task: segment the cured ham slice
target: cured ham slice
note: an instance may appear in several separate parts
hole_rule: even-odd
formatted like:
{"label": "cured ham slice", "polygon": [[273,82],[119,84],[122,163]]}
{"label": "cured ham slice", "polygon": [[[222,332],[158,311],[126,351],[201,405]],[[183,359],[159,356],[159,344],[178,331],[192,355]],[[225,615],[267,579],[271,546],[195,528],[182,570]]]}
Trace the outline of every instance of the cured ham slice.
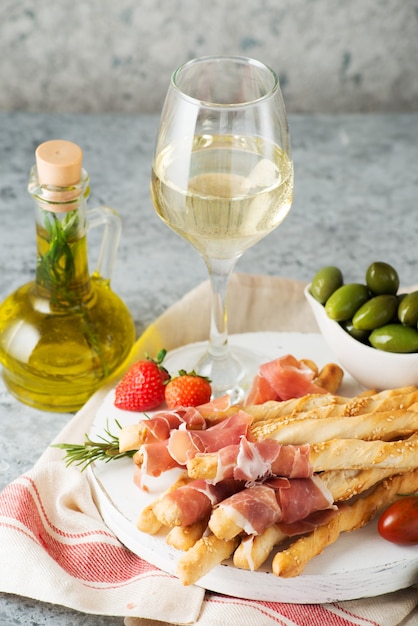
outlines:
{"label": "cured ham slice", "polygon": [[177,429],[183,422],[178,412],[168,412],[159,413],[148,419],[144,419],[139,422],[138,425],[140,444],[167,440],[172,429]]}
{"label": "cured ham slice", "polygon": [[245,405],[251,405],[262,404],[268,400],[283,401],[304,396],[308,394],[315,394],[326,393],[326,390],[316,385],[312,382],[315,374],[304,362],[297,360],[293,355],[286,355],[274,360],[261,365],[245,401]]}
{"label": "cured ham slice", "polygon": [[270,483],[257,484],[227,498],[214,508],[209,523],[209,527],[216,536],[223,539],[230,539],[243,531],[250,535],[257,535],[273,524],[279,522],[290,524],[303,520],[316,511],[336,508],[331,494],[316,475],[305,479],[285,479],[281,478],[275,484],[274,479]]}
{"label": "cured ham slice", "polygon": [[153,441],[161,441],[169,438],[171,431],[177,429],[183,425],[188,429],[194,429],[198,430],[206,428],[206,421],[196,408],[191,407],[183,410],[159,412],[149,419],[142,420],[139,424],[140,433],[143,433],[142,443],[149,443]]}
{"label": "cured ham slice", "polygon": [[120,430],[119,437],[119,451],[138,450],[142,444],[149,443],[156,441],[162,441],[168,439],[171,431],[178,428],[183,424],[188,428],[197,430],[206,428],[206,421],[203,415],[194,406],[189,408],[172,411],[161,411],[155,414],[150,418],[145,418],[134,424],[125,426]]}
{"label": "cured ham slice", "polygon": [[211,452],[215,452],[227,445],[238,444],[242,436],[246,436],[253,418],[240,409],[236,414],[202,431],[194,431],[181,428],[171,432],[168,442],[168,450],[171,457],[181,465],[186,465],[187,461],[192,458],[198,453]]}
{"label": "cured ham slice", "polygon": [[[253,482],[273,476],[282,476],[292,478],[306,478],[312,475],[313,469],[309,461],[309,445],[294,446],[290,445],[280,445],[277,441],[267,439],[257,442],[250,442],[243,436],[238,444],[223,447],[217,454],[217,468],[214,483],[229,478]],[[197,455],[196,461],[197,463],[201,455]]]}
{"label": "cured ham slice", "polygon": [[166,494],[154,505],[153,509],[154,513],[160,522],[165,525],[170,527],[177,526],[189,526],[205,518],[209,518],[212,507],[221,501],[242,489],[245,486],[240,482],[233,480],[227,480],[212,486],[203,480],[195,480]]}
{"label": "cured ham slice", "polygon": [[225,413],[231,406],[231,401],[230,396],[227,394],[211,400],[211,401],[205,404],[201,405],[197,407],[200,414],[206,418],[209,417],[211,422],[216,422],[216,417],[218,414],[221,418]]}
{"label": "cured ham slice", "polygon": [[281,515],[277,521],[288,524],[303,520],[316,511],[335,508],[333,496],[317,475],[314,475],[309,478],[300,478],[290,479],[287,486],[283,486],[282,482],[278,483],[277,488],[273,479],[267,483],[275,489],[276,497],[281,511]]}
{"label": "cured ham slice", "polygon": [[260,371],[255,377],[252,384],[251,388],[248,394],[244,404],[247,406],[259,405],[269,401],[277,401],[278,397],[277,393],[271,385],[268,379],[262,375]]}
{"label": "cured ham slice", "polygon": [[179,463],[171,456],[168,450],[168,440],[163,441],[155,441],[151,443],[143,444],[133,458],[135,464],[141,470],[137,474],[136,484],[140,484],[141,482],[139,478],[140,474],[154,477],[158,477],[164,472],[177,467],[180,467]]}
{"label": "cured ham slice", "polygon": [[213,510],[208,524],[213,533],[219,538],[229,540],[241,532],[257,535],[262,533],[265,529],[275,523],[280,517],[280,508],[275,495],[275,490],[263,484],[259,484],[245,489],[224,500]]}
{"label": "cured ham slice", "polygon": [[239,442],[242,436],[247,434],[252,418],[243,411],[240,411],[234,415],[205,430],[189,430],[184,422],[178,429],[171,430],[168,438],[164,440],[158,440],[142,444],[134,456],[134,461],[141,469],[143,475],[158,477],[164,472],[175,467],[184,467],[189,459],[199,452],[208,452],[217,451],[225,445]]}
{"label": "cured ham slice", "polygon": [[321,510],[310,514],[306,518],[290,523],[279,522],[277,526],[284,535],[291,537],[311,532],[320,526],[327,524],[337,513],[339,507],[335,507],[327,509]]}

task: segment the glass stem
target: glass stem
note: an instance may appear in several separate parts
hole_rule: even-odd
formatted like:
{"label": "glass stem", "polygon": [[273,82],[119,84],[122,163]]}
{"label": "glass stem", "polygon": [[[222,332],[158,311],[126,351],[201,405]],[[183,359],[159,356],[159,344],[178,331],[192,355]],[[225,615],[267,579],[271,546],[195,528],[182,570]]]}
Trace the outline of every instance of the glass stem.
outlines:
{"label": "glass stem", "polygon": [[236,263],[236,258],[231,259],[205,259],[208,270],[211,286],[211,320],[210,327],[209,354],[216,359],[226,358],[229,354],[228,335],[227,293],[228,286],[230,277]]}
{"label": "glass stem", "polygon": [[221,259],[205,258],[211,285],[211,315],[209,344],[206,350],[197,363],[196,370],[199,374],[209,378],[212,386],[212,394],[214,398],[228,394],[233,405],[239,402],[244,396],[244,390],[240,383],[247,371],[237,356],[230,351],[228,337],[227,318],[227,291],[230,277],[236,263],[237,257],[230,259]]}

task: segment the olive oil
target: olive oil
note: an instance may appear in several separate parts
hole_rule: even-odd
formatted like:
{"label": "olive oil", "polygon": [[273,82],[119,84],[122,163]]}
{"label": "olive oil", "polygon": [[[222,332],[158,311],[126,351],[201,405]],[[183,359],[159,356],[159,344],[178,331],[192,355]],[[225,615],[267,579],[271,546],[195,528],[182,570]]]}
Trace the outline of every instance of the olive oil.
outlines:
{"label": "olive oil", "polygon": [[[134,323],[126,305],[111,289],[109,276],[101,276],[100,266],[89,276],[87,245],[88,215],[86,204],[89,190],[87,173],[83,170],[81,180],[58,186],[49,182],[42,184],[39,172],[44,164],[38,160],[38,167],[32,170],[29,189],[35,201],[37,253],[36,279],[22,286],[8,296],[0,306],[0,359],[3,369],[3,378],[10,392],[21,401],[40,409],[68,412],[78,410],[120,365],[128,355],[135,339]],[[105,237],[109,237],[116,214],[108,209],[94,209],[95,213],[102,211],[102,223],[107,224]],[[101,248],[112,256],[118,241],[118,231],[114,243],[107,240]],[[74,143],[67,147],[67,141],[63,147],[53,146],[63,159],[62,152],[73,149]],[[109,265],[109,257],[103,260]]]}

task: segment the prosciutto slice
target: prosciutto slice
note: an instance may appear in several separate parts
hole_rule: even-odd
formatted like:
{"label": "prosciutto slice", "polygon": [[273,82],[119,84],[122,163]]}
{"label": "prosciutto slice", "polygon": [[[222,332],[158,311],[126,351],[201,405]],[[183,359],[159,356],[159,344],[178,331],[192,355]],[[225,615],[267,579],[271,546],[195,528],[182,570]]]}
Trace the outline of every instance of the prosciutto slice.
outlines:
{"label": "prosciutto slice", "polygon": [[268,483],[256,484],[241,491],[222,501],[215,510],[221,509],[224,515],[236,525],[248,534],[261,534],[266,528],[275,523],[281,522],[285,524],[292,524],[306,518],[311,514],[317,511],[335,508],[331,494],[316,475],[309,478],[295,479],[287,479],[279,478]]}
{"label": "prosciutto slice", "polygon": [[158,412],[150,418],[145,418],[136,423],[125,426],[120,430],[119,437],[119,451],[122,452],[129,450],[138,450],[141,445],[168,439],[171,431],[178,428],[183,424],[187,428],[200,430],[206,428],[206,421],[203,415],[194,406],[186,409],[180,409],[173,411],[166,410]]}
{"label": "prosciutto slice", "polygon": [[250,442],[243,436],[238,444],[223,447],[217,454],[218,458],[217,471],[215,482],[229,478],[252,482],[265,479],[272,476],[280,476],[292,478],[306,478],[312,475],[313,469],[309,459],[309,445],[282,445],[276,441],[267,439],[257,442]]}
{"label": "prosciutto slice", "polygon": [[243,484],[237,481],[231,480],[226,480],[221,482],[216,485],[211,485],[202,479],[197,479],[164,495],[154,506],[154,512],[161,523],[171,527],[174,526],[189,526],[205,518],[208,518],[213,507],[221,501],[244,488]]}
{"label": "prosciutto slice", "polygon": [[217,452],[224,444],[238,443],[242,436],[246,435],[253,418],[241,410],[234,415],[213,426],[203,430],[189,430],[183,422],[178,429],[170,430],[168,439],[156,440],[141,445],[138,451],[134,456],[134,461],[141,470],[143,475],[158,477],[164,472],[175,467],[182,467],[186,465],[187,461],[199,452]]}
{"label": "prosciutto slice", "polygon": [[[168,450],[168,440],[164,440],[162,441],[155,441],[151,443],[146,443],[141,446],[133,458],[135,464],[136,464],[142,475],[146,475],[154,477],[158,477],[164,472],[177,467],[180,467],[179,463],[173,459]],[[139,472],[137,472],[137,476],[139,477]],[[137,478],[137,484],[140,482]]]}
{"label": "prosciutto slice", "polygon": [[139,422],[139,430],[141,443],[150,443],[154,441],[162,441],[168,439],[172,430],[175,430],[184,424],[187,429],[194,429],[198,430],[206,428],[206,422],[204,417],[193,407],[172,411],[163,411],[156,414],[149,419],[144,419]]}
{"label": "prosciutto slice", "polygon": [[164,441],[168,438],[172,429],[176,429],[183,423],[179,414],[175,411],[171,412],[158,413],[149,419],[143,419],[138,425],[140,440],[141,443],[151,443],[157,441]]}
{"label": "prosciutto slice", "polygon": [[306,364],[289,354],[261,365],[245,401],[246,406],[250,405],[261,404],[269,400],[284,401],[293,398],[298,398],[308,394],[313,394],[326,393],[326,390],[318,386],[313,383],[314,373]]}
{"label": "prosciutto slice", "polygon": [[278,503],[281,511],[281,515],[277,521],[288,524],[304,519],[316,511],[335,508],[332,494],[316,474],[308,478],[297,478],[289,480],[287,486],[283,486],[282,480],[277,489],[273,478],[268,484],[275,489],[276,497]]}
{"label": "prosciutto slice", "polygon": [[[281,511],[275,495],[275,490],[268,486],[262,484],[258,484],[241,491],[222,501],[218,506],[226,517],[233,522],[239,528],[249,535],[256,535],[260,534],[269,526],[277,522],[280,517]],[[209,528],[212,524],[209,520]],[[216,533],[212,526],[212,530]]]}
{"label": "prosciutto slice", "polygon": [[226,445],[238,444],[242,436],[246,436],[253,418],[240,409],[237,413],[206,429],[201,431],[194,431],[181,428],[171,432],[168,442],[168,450],[170,455],[174,459],[181,465],[186,465],[187,461],[192,458],[198,453],[211,452],[216,452]]}
{"label": "prosciutto slice", "polygon": [[337,506],[332,508],[313,512],[304,519],[289,523],[279,522],[277,525],[281,532],[290,537],[300,535],[311,532],[320,526],[327,524],[336,514],[338,510]]}

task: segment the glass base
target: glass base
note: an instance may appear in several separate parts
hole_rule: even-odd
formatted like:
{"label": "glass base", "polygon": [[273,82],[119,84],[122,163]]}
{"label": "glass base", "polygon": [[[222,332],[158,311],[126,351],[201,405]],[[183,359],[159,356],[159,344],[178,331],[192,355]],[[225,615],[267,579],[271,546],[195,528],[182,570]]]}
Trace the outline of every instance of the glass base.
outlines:
{"label": "glass base", "polygon": [[164,364],[173,376],[179,369],[192,370],[211,379],[212,393],[212,399],[228,394],[233,405],[242,401],[248,393],[259,366],[265,360],[266,356],[237,345],[231,345],[229,355],[225,358],[214,358],[208,352],[208,342],[200,342],[179,348],[169,353],[166,358]]}

